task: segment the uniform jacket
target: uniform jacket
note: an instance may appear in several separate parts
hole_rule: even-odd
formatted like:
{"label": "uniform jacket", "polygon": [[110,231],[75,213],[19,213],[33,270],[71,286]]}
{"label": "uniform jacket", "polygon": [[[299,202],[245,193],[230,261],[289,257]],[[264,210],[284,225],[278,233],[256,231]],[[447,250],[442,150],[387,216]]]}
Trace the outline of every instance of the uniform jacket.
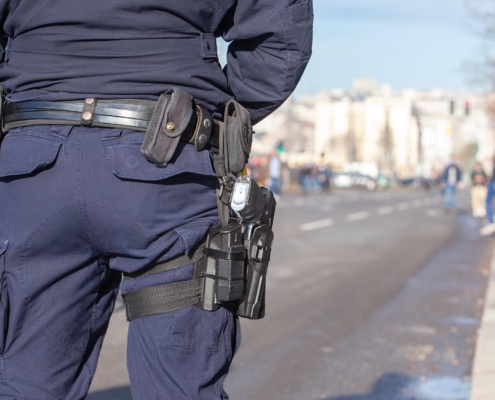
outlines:
{"label": "uniform jacket", "polygon": [[[0,80],[10,102],[32,99],[57,100],[81,99],[86,97],[109,98],[155,98],[169,87],[177,87],[189,91],[197,101],[215,112],[221,113],[225,103],[233,97],[250,111],[254,122],[258,122],[278,107],[294,90],[311,56],[313,15],[312,0],[24,0],[0,0],[0,13],[4,36],[3,61],[0,65]],[[218,61],[216,40],[219,36],[228,42],[227,65],[223,70]]]}

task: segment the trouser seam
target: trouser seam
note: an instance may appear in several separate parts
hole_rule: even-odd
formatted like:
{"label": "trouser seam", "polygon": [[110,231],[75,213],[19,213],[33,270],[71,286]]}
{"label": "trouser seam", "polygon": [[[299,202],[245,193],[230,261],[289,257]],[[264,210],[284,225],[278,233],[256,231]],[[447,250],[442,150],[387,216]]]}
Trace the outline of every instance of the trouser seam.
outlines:
{"label": "trouser seam", "polygon": [[79,177],[80,203],[80,210],[86,224],[87,232],[92,245],[96,252],[100,254],[104,254],[102,250],[98,245],[92,230],[88,215],[84,187],[84,168],[83,164],[84,156],[83,158],[84,148],[84,141],[86,137],[86,131],[82,129],[79,150],[79,155],[80,159],[78,165],[79,165],[79,169],[78,173]]}

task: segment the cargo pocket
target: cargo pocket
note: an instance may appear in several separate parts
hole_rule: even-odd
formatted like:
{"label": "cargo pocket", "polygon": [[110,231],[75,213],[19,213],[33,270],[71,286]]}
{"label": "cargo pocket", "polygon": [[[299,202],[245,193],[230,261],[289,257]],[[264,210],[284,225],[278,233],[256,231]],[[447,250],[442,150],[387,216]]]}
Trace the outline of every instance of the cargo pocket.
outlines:
{"label": "cargo pocket", "polygon": [[232,314],[223,307],[213,312],[205,311],[193,306],[185,309],[174,311],[172,328],[170,334],[169,346],[186,349],[192,349],[210,352],[216,352],[220,351],[227,328],[232,325],[232,321],[228,320],[233,318]]}
{"label": "cargo pocket", "polygon": [[180,174],[187,173],[209,176],[216,176],[213,169],[209,152],[205,150],[201,151],[197,151],[194,146],[181,141],[178,145],[174,155],[166,167],[162,168],[156,166],[145,159],[140,150],[144,135],[140,133],[132,133],[122,132],[120,137],[109,139],[107,138],[103,139],[103,150],[108,160],[111,171],[119,178],[128,180],[147,181],[160,181]]}
{"label": "cargo pocket", "polygon": [[9,306],[9,300],[8,293],[7,280],[5,276],[5,253],[7,249],[8,245],[8,241],[3,241],[5,242],[0,242],[0,355],[4,353],[6,336],[8,328]]}
{"label": "cargo pocket", "polygon": [[0,177],[21,176],[37,172],[52,164],[56,159],[62,144],[63,139],[51,134],[49,126],[43,126],[39,131],[35,128],[31,127],[22,128],[11,131],[5,136],[0,145]]}

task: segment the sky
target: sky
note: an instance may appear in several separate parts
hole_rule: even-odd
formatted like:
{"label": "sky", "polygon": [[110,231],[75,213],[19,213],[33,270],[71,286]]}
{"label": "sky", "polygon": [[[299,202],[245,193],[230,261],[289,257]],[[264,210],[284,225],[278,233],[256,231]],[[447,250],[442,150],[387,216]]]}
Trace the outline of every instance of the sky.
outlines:
{"label": "sky", "polygon": [[425,90],[433,88],[442,88],[448,90],[468,90],[481,89],[473,83],[473,75],[468,64],[481,60],[482,40],[473,31],[465,0],[314,0],[314,30],[313,55],[297,90],[297,94],[313,93],[326,89],[351,87],[353,80],[360,77],[374,78],[381,83],[390,84],[395,91],[410,87]]}

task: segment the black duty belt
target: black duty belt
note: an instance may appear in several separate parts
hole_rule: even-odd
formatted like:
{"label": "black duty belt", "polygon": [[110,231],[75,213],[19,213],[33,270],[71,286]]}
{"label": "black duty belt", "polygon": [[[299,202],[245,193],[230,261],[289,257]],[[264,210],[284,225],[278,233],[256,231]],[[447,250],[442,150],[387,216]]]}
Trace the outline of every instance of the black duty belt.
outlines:
{"label": "black duty belt", "polygon": [[[5,102],[3,118],[3,130],[7,131],[17,127],[45,124],[57,125],[77,125],[110,128],[120,128],[146,132],[157,103],[151,100],[129,99],[104,100],[100,99],[88,98],[81,101],[28,101],[15,103]],[[181,135],[181,140],[195,144],[198,149],[207,146],[218,148],[219,142],[219,128],[218,121],[214,120],[206,108],[196,105],[196,111],[186,129]],[[207,127],[208,135],[202,133]]]}

